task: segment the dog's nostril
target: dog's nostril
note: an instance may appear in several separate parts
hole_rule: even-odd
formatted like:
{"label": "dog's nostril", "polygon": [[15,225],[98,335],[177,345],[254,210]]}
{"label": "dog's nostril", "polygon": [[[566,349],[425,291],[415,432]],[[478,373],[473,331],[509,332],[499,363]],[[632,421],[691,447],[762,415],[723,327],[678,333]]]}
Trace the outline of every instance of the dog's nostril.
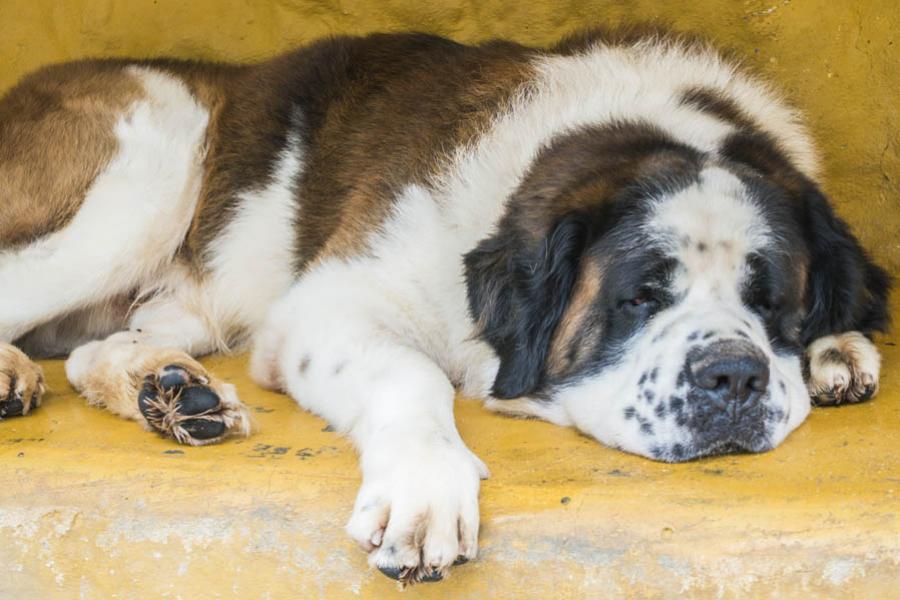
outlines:
{"label": "dog's nostril", "polygon": [[754,398],[768,387],[769,372],[767,360],[755,346],[743,340],[721,340],[704,348],[696,349],[689,354],[687,367],[693,383],[696,387],[712,392],[718,399],[736,399],[743,401]]}
{"label": "dog's nostril", "polygon": [[748,387],[752,390],[757,391],[764,391],[767,386],[767,380],[761,377],[751,377],[748,383]]}

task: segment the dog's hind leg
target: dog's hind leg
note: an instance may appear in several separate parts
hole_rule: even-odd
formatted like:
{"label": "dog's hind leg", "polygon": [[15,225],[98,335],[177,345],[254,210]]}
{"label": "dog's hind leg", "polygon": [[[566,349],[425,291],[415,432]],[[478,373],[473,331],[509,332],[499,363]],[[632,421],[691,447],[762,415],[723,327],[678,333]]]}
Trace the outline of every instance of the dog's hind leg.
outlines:
{"label": "dog's hind leg", "polygon": [[[175,78],[150,70],[129,67],[125,72],[143,85],[144,95],[129,105],[114,122],[115,152],[90,185],[77,211],[61,229],[0,251],[0,341],[11,342],[41,324],[87,306],[95,305],[147,283],[158,269],[172,259],[190,226],[199,194],[202,176],[202,146],[209,114],[198,104],[185,86]],[[55,140],[47,139],[35,143],[53,144]]]}
{"label": "dog's hind leg", "polygon": [[[91,404],[102,407],[124,418],[138,421],[147,429],[188,445],[203,445],[217,442],[232,434],[246,435],[250,428],[249,412],[238,399],[234,386],[217,379],[192,357],[214,351],[219,345],[214,329],[203,315],[187,307],[192,305],[167,292],[150,300],[135,311],[130,320],[130,329],[113,334],[104,340],[87,343],[74,350],[65,364],[69,381]],[[178,291],[193,289],[190,282],[183,282]]]}
{"label": "dog's hind leg", "polygon": [[[46,68],[27,77],[0,100],[0,418],[26,414],[39,404],[44,387],[40,368],[12,344],[42,326],[108,305],[111,299],[131,291],[174,255],[190,223],[198,196],[203,141],[208,115],[180,81],[155,71],[106,62],[89,61]],[[55,345],[37,337],[27,338],[45,350]]]}

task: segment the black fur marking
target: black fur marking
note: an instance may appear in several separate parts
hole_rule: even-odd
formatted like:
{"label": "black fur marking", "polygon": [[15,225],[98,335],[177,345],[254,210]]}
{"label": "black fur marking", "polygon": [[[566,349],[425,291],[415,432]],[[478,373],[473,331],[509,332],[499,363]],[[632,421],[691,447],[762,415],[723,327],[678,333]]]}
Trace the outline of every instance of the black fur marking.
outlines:
{"label": "black fur marking", "polygon": [[[748,177],[743,180],[767,213],[767,222],[778,229],[779,238],[789,241],[786,256],[803,257],[804,270],[798,271],[796,258],[782,267],[772,264],[772,257],[768,257],[770,289],[776,291],[796,291],[806,297],[788,298],[766,299],[770,314],[762,314],[777,353],[799,354],[803,347],[822,336],[854,330],[869,334],[875,331],[885,331],[889,323],[887,299],[891,282],[886,272],[872,262],[844,221],[836,216],[828,200],[811,180],[798,171],[772,137],[748,125],[725,140],[721,152],[725,158],[750,168],[764,177]],[[797,281],[797,272],[806,272],[807,281]]]}
{"label": "black fur marking", "polygon": [[655,415],[660,418],[661,418],[665,417],[666,413],[666,407],[664,403],[660,402],[656,407],[654,411]]}
{"label": "black fur marking", "polygon": [[690,341],[694,341],[698,340],[700,336],[700,332],[698,331],[694,331],[688,336],[687,340]]}
{"label": "black fur marking", "polygon": [[515,398],[534,390],[543,378],[545,361],[553,333],[568,303],[577,273],[578,260],[588,237],[589,226],[581,215],[573,214],[559,221],[544,240],[529,250],[515,248],[521,244],[520,236],[511,232],[489,238],[466,256],[465,260],[469,291],[470,308],[473,314],[480,315],[481,333],[497,351],[500,358],[500,367],[491,393],[498,398]]}
{"label": "black fur marking", "polygon": [[626,420],[630,419],[635,417],[636,413],[636,409],[634,407],[630,406],[631,407],[626,407],[624,410],[624,416]]}
{"label": "black fur marking", "polygon": [[[529,393],[538,394],[549,385],[566,383],[620,359],[622,345],[669,299],[659,295],[633,306],[627,301],[647,292],[641,286],[649,280],[667,278],[675,263],[637,237],[640,225],[650,208],[647,198],[669,195],[697,181],[702,157],[697,151],[672,140],[664,133],[646,124],[619,122],[608,126],[589,128],[559,138],[541,152],[508,203],[508,208],[493,235],[481,241],[464,259],[470,313],[480,328],[480,336],[494,348],[501,362],[492,392],[496,398],[513,398]],[[576,372],[548,377],[546,363],[553,334],[567,307],[582,261],[589,256],[612,264],[604,273],[600,293],[588,318],[597,325],[590,330],[602,333],[601,341]],[[621,254],[620,260],[608,260],[613,254]]]}
{"label": "black fur marking", "polygon": [[801,340],[805,345],[824,335],[854,330],[869,334],[875,331],[885,331],[890,320],[886,303],[891,281],[886,272],[872,262],[851,233],[845,222],[835,216],[825,197],[816,189],[805,194],[806,208],[805,228],[810,245],[811,260],[809,281],[807,314],[802,326]]}
{"label": "black fur marking", "polygon": [[785,416],[785,413],[782,409],[776,408],[774,409],[770,409],[766,411],[766,416],[765,418],[767,422],[779,422],[783,420]]}

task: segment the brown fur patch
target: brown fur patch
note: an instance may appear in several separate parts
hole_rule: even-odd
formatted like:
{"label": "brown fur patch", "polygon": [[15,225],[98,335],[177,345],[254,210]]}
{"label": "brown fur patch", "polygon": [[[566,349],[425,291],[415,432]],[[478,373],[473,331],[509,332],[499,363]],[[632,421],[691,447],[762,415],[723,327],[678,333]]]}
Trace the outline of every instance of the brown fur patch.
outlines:
{"label": "brown fur patch", "polygon": [[140,81],[117,65],[101,61],[84,61],[44,68],[25,78],[0,100],[0,240],[0,250],[23,244],[63,227],[77,211],[89,187],[113,155],[117,147],[113,127],[116,120],[143,92]]}
{"label": "brown fur patch", "polygon": [[468,144],[487,127],[530,75],[528,59],[534,52],[524,47],[499,41],[479,47],[466,46],[431,36],[411,34],[398,36],[381,35],[328,42],[332,56],[328,69],[308,67],[308,81],[322,92],[314,104],[308,106],[311,144],[300,189],[301,205],[299,235],[300,267],[314,258],[332,255],[344,256],[364,250],[366,237],[387,217],[399,191],[409,183],[427,183],[455,148]]}
{"label": "brown fur patch", "polygon": [[670,139],[666,134],[649,125],[633,123],[621,123],[611,125],[585,128],[577,132],[557,139],[538,156],[514,196],[516,209],[520,212],[515,221],[538,240],[545,235],[551,225],[567,214],[578,211],[594,212],[627,184],[644,175],[680,173],[691,174],[699,172],[699,153]]}
{"label": "brown fur patch", "polygon": [[746,112],[742,110],[736,100],[724,94],[721,90],[705,87],[696,87],[685,90],[682,94],[681,102],[719,119],[734,126],[737,131],[725,139],[720,153],[726,158],[747,165],[772,179],[773,182],[793,195],[800,195],[809,189],[811,182],[794,165],[787,154],[773,136],[763,130]]}
{"label": "brown fur patch", "polygon": [[[552,338],[547,360],[547,372],[552,377],[560,377],[578,365],[583,358],[587,356],[599,340],[602,334],[595,326],[591,327],[588,322],[591,316],[592,308],[601,288],[603,276],[603,268],[596,260],[585,259],[580,268],[580,273],[565,313],[557,326]],[[586,327],[591,330],[589,335],[583,335]]]}

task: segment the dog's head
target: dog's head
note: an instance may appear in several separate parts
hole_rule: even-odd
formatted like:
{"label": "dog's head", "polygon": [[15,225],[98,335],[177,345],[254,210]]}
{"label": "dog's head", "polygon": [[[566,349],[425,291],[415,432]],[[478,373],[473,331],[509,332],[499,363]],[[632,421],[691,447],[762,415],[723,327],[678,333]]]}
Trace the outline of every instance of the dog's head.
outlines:
{"label": "dog's head", "polygon": [[494,234],[465,257],[470,307],[481,335],[495,349],[500,361],[492,396],[517,407],[512,410],[574,425],[610,446],[661,460],[676,461],[733,451],[760,452],[774,447],[809,414],[810,404],[802,372],[803,349],[811,340],[833,332],[880,329],[886,324],[886,277],[868,258],[815,185],[784,161],[768,139],[736,135],[713,157],[676,143],[651,127],[622,124],[573,132],[546,147],[519,186]]}

